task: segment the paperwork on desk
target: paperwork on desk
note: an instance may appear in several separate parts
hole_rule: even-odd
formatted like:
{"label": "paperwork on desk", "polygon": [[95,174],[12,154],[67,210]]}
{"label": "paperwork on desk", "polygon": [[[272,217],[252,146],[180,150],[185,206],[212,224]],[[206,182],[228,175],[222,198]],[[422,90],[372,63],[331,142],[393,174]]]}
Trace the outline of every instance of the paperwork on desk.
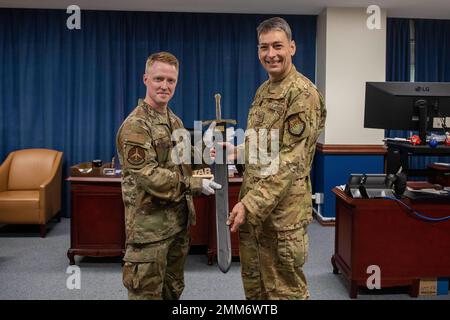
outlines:
{"label": "paperwork on desk", "polygon": [[450,163],[436,162],[432,163],[435,165],[447,167],[450,167]]}
{"label": "paperwork on desk", "polygon": [[420,199],[446,199],[446,200],[450,199],[450,188],[438,189],[440,190],[433,188],[427,188],[415,189],[408,187],[404,193],[404,196],[413,200]]}
{"label": "paperwork on desk", "polygon": [[[434,188],[412,188],[408,186],[407,186],[405,194],[405,196],[413,198],[423,198],[429,196],[434,197],[438,197],[442,196],[445,197],[449,197],[450,195],[450,187],[446,187],[442,188],[444,189],[438,190]],[[346,185],[339,185],[335,187],[341,190],[341,191],[345,191],[345,189]],[[431,185],[429,184],[427,183],[427,185]]]}
{"label": "paperwork on desk", "polygon": [[437,195],[437,196],[441,195],[445,196],[449,194],[450,188],[447,187],[441,190],[439,190],[432,188],[415,189],[408,187],[407,186],[407,190],[413,193],[423,195]]}

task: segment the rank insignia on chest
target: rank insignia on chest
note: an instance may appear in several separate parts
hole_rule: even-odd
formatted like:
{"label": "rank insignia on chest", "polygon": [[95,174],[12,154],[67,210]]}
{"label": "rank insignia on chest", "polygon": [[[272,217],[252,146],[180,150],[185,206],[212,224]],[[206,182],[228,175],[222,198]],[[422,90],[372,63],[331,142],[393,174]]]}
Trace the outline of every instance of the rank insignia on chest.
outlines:
{"label": "rank insignia on chest", "polygon": [[283,110],[283,108],[281,104],[275,103],[271,103],[269,106],[270,109],[274,110],[279,113],[281,113]]}
{"label": "rank insignia on chest", "polygon": [[254,120],[255,124],[259,124],[263,123],[264,119],[264,112],[260,111],[256,111],[255,113]]}
{"label": "rank insignia on chest", "polygon": [[297,114],[290,116],[288,119],[288,130],[290,133],[291,134],[295,136],[301,136],[305,128],[305,124],[298,114]]}
{"label": "rank insignia on chest", "polygon": [[136,166],[141,164],[144,163],[145,159],[145,152],[143,148],[138,146],[134,146],[130,148],[127,155],[127,160],[131,165],[135,165]]}

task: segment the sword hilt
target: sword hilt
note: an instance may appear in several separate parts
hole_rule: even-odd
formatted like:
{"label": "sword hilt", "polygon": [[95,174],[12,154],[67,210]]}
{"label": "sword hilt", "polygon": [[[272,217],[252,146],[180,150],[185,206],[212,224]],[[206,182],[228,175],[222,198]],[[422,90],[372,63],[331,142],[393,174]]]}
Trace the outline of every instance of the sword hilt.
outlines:
{"label": "sword hilt", "polygon": [[221,96],[218,92],[216,95],[215,93],[216,106],[215,104],[216,112],[216,119],[204,121],[202,121],[202,125],[204,126],[209,125],[213,122],[216,122],[216,125],[215,130],[222,132],[226,131],[225,130],[226,124],[229,124],[236,125],[236,120],[230,119],[222,119],[221,116],[221,103],[220,105],[221,100]]}
{"label": "sword hilt", "polygon": [[220,120],[221,118],[221,106],[220,104],[221,96],[218,92],[216,95],[215,93],[216,107],[216,118]]}

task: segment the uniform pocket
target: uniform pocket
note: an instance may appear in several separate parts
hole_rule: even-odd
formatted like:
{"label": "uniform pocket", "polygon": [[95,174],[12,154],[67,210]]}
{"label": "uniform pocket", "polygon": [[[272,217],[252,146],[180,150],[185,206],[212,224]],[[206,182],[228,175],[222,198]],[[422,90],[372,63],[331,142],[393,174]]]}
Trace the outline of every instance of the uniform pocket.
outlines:
{"label": "uniform pocket", "polygon": [[154,125],[151,130],[152,144],[156,152],[157,160],[159,164],[164,164],[167,162],[170,155],[170,151],[172,147],[171,134],[167,126],[168,125]]}
{"label": "uniform pocket", "polygon": [[306,261],[307,257],[308,245],[308,237],[304,229],[303,228],[299,229],[284,231],[279,231],[277,237],[277,241],[278,261],[281,267],[285,269],[292,269],[302,267]]}
{"label": "uniform pocket", "polygon": [[242,271],[242,275],[248,278],[254,278],[259,277],[260,263],[259,264],[258,250],[256,242],[254,236],[248,231],[244,231],[240,230],[239,233],[240,250],[239,251],[241,261],[246,262],[241,264]]}
{"label": "uniform pocket", "polygon": [[133,290],[137,291],[145,289],[147,292],[158,291],[161,284],[162,278],[159,266],[160,257],[159,259],[158,257],[160,250],[159,246],[154,246],[142,248],[135,246],[127,248],[126,253],[123,259],[125,262],[123,268],[123,285],[129,290]]}
{"label": "uniform pocket", "polygon": [[164,164],[169,160],[169,156],[171,148],[171,141],[170,141],[165,137],[163,138],[155,139],[154,142],[155,149],[157,156],[157,160],[159,164]]}
{"label": "uniform pocket", "polygon": [[270,130],[274,125],[281,117],[279,113],[269,108],[265,108],[267,109],[261,110],[263,109],[255,110],[252,115],[253,119],[253,128],[256,129],[265,129]]}
{"label": "uniform pocket", "polygon": [[155,261],[158,259],[159,247],[156,245],[145,245],[147,246],[141,245],[135,245],[131,246],[128,246],[124,257],[123,260],[127,262],[133,262],[137,263],[142,262],[150,262]]}
{"label": "uniform pocket", "polygon": [[123,271],[122,276],[123,274],[123,285],[129,290],[134,290],[137,288],[138,284],[135,280],[135,276],[137,273],[137,264],[129,262],[125,262],[123,266]]}

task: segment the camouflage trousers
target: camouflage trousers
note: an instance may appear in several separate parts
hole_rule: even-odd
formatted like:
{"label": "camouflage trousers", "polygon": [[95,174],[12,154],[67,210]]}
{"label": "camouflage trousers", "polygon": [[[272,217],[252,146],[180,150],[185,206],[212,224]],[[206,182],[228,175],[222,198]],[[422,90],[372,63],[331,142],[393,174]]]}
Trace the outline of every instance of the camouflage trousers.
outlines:
{"label": "camouflage trousers", "polygon": [[131,300],[140,300],[147,299],[156,300],[160,299],[169,300],[175,300],[179,299],[184,288],[184,267],[190,244],[190,236],[185,229],[167,239],[153,243],[138,245],[128,245],[124,259],[123,274],[123,284],[128,290],[128,298]]}
{"label": "camouflage trousers", "polygon": [[309,299],[309,292],[307,286],[307,282],[304,274],[302,268],[307,259],[308,253],[308,236],[305,228],[286,231],[269,231],[261,229],[256,230],[251,226],[247,224],[248,228],[242,228],[239,235],[240,239],[239,244],[241,267],[241,271],[246,298],[254,300],[283,299]]}

